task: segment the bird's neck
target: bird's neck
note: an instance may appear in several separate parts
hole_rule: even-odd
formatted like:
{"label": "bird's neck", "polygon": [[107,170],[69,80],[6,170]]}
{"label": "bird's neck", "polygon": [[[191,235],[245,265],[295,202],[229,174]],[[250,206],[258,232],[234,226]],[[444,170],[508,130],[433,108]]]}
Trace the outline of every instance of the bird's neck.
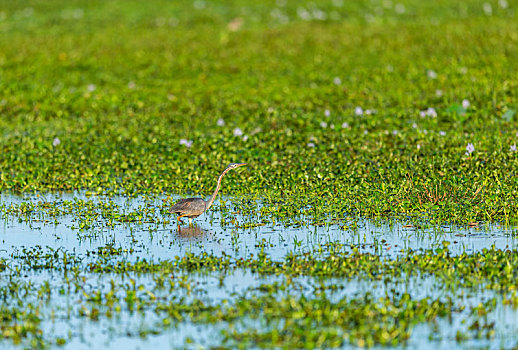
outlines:
{"label": "bird's neck", "polygon": [[225,169],[221,174],[218,179],[216,188],[214,192],[209,200],[206,205],[206,210],[208,210],[212,205],[219,190],[221,185],[221,181],[223,177],[230,169]]}

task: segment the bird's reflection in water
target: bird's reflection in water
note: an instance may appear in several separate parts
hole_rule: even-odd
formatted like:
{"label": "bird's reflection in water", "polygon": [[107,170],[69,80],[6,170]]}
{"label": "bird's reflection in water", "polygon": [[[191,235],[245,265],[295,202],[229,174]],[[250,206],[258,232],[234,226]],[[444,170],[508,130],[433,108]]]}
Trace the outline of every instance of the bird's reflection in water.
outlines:
{"label": "bird's reflection in water", "polygon": [[193,225],[195,226],[182,227],[178,226],[177,229],[177,233],[178,237],[186,239],[200,239],[204,237],[207,233],[207,232],[197,225]]}

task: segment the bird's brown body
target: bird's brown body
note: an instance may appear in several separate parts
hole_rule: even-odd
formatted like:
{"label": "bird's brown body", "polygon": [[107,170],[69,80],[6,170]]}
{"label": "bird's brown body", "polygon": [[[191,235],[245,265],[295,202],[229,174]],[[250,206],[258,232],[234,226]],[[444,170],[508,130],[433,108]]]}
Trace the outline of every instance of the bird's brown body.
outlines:
{"label": "bird's brown body", "polygon": [[209,209],[213,202],[218,192],[221,185],[221,181],[224,175],[229,171],[236,168],[247,164],[245,163],[232,163],[221,174],[218,179],[216,188],[211,198],[207,201],[201,198],[193,198],[181,199],[172,206],[169,211],[178,215],[177,219],[179,224],[182,217],[187,217],[189,220],[189,222],[192,226],[192,219],[199,216]]}
{"label": "bird's brown body", "polygon": [[182,217],[186,217],[191,219],[200,216],[206,209],[206,201],[201,198],[189,198],[185,199],[180,199],[172,208],[171,206],[170,212],[176,213],[178,215]]}

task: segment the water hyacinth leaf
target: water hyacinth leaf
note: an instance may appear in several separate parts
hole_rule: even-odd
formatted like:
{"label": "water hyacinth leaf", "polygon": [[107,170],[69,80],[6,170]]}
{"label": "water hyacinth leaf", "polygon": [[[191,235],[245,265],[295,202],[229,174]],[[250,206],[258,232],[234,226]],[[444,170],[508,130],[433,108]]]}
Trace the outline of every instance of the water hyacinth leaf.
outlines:
{"label": "water hyacinth leaf", "polygon": [[501,118],[505,121],[508,122],[512,121],[513,118],[516,113],[516,111],[512,109],[510,109],[503,113]]}
{"label": "water hyacinth leaf", "polygon": [[461,115],[466,113],[466,109],[460,104],[455,103],[455,104],[450,105],[446,110],[446,112],[451,113],[455,113]]}

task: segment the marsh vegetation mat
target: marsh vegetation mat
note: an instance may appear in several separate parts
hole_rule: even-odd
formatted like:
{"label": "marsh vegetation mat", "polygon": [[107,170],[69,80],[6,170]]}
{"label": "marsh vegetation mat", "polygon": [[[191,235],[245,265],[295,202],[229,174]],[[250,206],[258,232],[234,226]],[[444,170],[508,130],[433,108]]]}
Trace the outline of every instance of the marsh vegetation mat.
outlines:
{"label": "marsh vegetation mat", "polygon": [[[434,1],[402,0],[275,0],[153,1],[121,0],[0,0],[0,327],[2,348],[214,348],[348,348],[352,347],[403,348],[517,348],[517,317],[518,123],[518,46],[517,3],[507,0]],[[229,163],[248,162],[247,166],[226,175],[215,207],[195,220],[196,226],[178,228],[168,210],[179,197],[207,196],[214,190],[217,176]]]}

